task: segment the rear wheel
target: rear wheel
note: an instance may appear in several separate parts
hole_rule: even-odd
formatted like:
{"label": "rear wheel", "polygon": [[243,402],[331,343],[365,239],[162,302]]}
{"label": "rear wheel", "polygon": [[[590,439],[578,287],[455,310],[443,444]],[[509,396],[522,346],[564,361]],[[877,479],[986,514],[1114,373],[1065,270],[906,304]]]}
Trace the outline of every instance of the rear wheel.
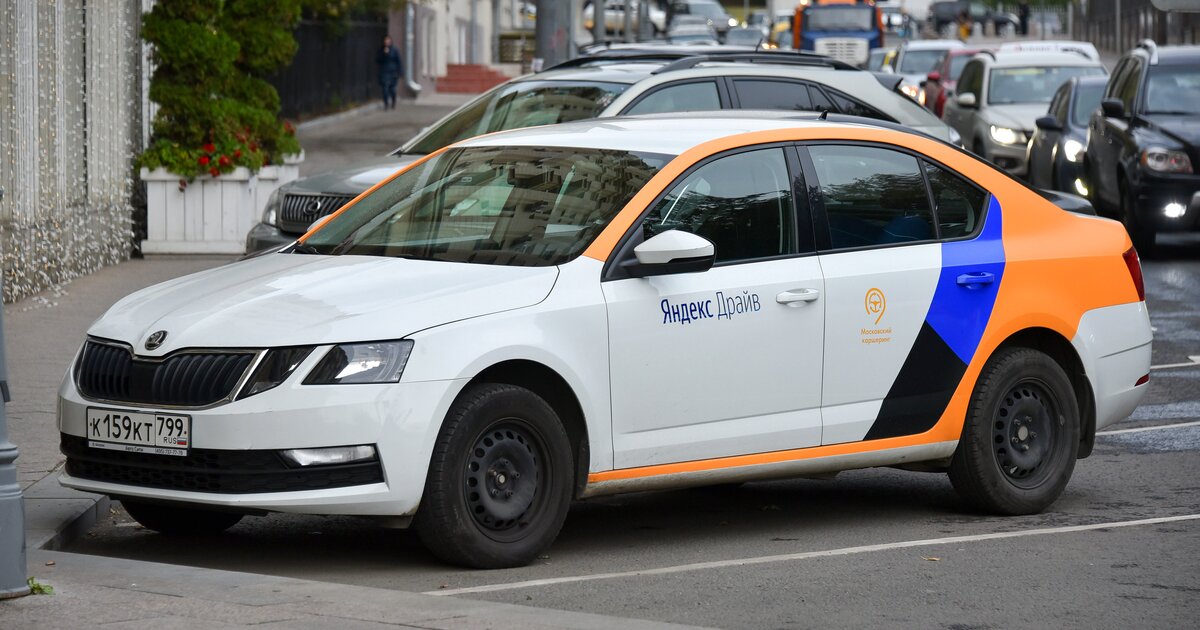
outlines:
{"label": "rear wheel", "polygon": [[198,509],[173,505],[150,503],[133,500],[121,499],[122,506],[131,517],[144,527],[167,535],[193,535],[218,534],[235,525],[243,518],[243,514]]}
{"label": "rear wheel", "polygon": [[1002,349],[987,362],[976,385],[961,439],[950,466],[949,477],[957,492],[973,506],[989,512],[1011,515],[1038,513],[1055,501],[1067,484],[1073,470],[1078,450],[1080,425],[1078,404],[1066,373],[1053,359],[1041,352],[1027,348]]}
{"label": "rear wheel", "polygon": [[568,437],[556,413],[543,399],[525,388],[500,384],[484,384],[471,387],[457,401],[447,417],[434,448],[424,495],[414,523],[426,548],[449,563],[476,568],[506,568],[526,565],[549,547],[561,529],[569,507],[573,484],[573,459]]}

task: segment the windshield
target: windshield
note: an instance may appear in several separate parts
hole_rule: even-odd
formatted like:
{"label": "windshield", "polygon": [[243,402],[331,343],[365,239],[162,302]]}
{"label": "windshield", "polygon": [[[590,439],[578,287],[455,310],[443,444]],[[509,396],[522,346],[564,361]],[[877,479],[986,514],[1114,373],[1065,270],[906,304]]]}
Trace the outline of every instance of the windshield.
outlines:
{"label": "windshield", "polygon": [[819,32],[836,31],[849,31],[853,32],[872,31],[876,28],[874,9],[869,6],[823,6],[821,7],[811,7],[804,11],[801,26],[803,31]]}
{"label": "windshield", "polygon": [[1105,88],[1105,83],[1096,83],[1094,84],[1083,84],[1077,85],[1073,112],[1071,118],[1074,127],[1086,127],[1092,113],[1099,108],[1102,95]]}
{"label": "windshield", "polygon": [[1059,67],[1025,67],[995,68],[991,71],[988,92],[988,104],[1048,103],[1057,89],[1071,77],[1104,74],[1103,68],[1092,66],[1061,66]]}
{"label": "windshield", "polygon": [[724,11],[722,7],[713,2],[701,2],[697,3],[689,3],[687,13],[694,15],[699,15],[716,19],[724,16]]}
{"label": "windshield", "polygon": [[401,153],[427,154],[459,141],[486,133],[547,124],[553,124],[596,117],[613,99],[628,88],[628,84],[572,81],[525,81],[505,85],[485,94],[448,119],[418,136],[402,148]]}
{"label": "windshield", "polygon": [[564,263],[579,255],[671,156],[611,150],[529,146],[477,147],[451,149],[399,175],[337,216],[298,246],[296,252],[339,255],[365,255],[515,266],[546,266]]}
{"label": "windshield", "polygon": [[908,50],[904,52],[898,71],[901,74],[926,74],[935,70],[946,54],[946,50]]}
{"label": "windshield", "polygon": [[1182,114],[1195,115],[1200,114],[1200,65],[1160,66],[1151,66],[1147,80],[1146,91],[1145,114]]}
{"label": "windshield", "polygon": [[725,43],[728,45],[756,45],[765,39],[761,31],[756,29],[744,29],[746,30],[731,31],[727,33]]}

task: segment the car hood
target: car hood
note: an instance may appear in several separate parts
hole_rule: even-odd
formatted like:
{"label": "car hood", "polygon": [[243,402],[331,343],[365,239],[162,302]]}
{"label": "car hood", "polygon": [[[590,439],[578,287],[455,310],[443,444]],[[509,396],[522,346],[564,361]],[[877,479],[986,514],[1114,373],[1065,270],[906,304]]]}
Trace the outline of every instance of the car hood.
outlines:
{"label": "car hood", "polygon": [[414,162],[424,156],[411,154],[384,156],[350,164],[340,168],[298,179],[285,186],[283,192],[288,193],[360,194],[391,175],[401,168]]}
{"label": "car hood", "polygon": [[[131,343],[139,355],[162,356],[182,347],[270,347],[394,339],[446,323],[534,305],[547,297],[557,278],[558,267],[520,267],[363,256],[324,256],[272,253],[155,285],[124,298],[91,326],[89,335]],[[144,342],[153,331],[168,331],[162,347],[146,352]]]}
{"label": "car hood", "polygon": [[1021,104],[991,105],[987,107],[985,120],[990,124],[1020,130],[1032,131],[1035,127],[1035,120],[1047,114],[1049,104],[1041,103],[1034,104]]}
{"label": "car hood", "polygon": [[1156,115],[1145,115],[1141,116],[1152,128],[1178,142],[1195,147],[1200,145],[1200,116],[1190,115],[1169,115],[1160,114]]}

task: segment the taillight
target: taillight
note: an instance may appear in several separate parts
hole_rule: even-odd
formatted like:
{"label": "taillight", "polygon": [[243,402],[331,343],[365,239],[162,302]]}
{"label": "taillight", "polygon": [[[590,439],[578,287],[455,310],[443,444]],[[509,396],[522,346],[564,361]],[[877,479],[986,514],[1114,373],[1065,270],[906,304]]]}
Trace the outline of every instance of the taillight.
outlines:
{"label": "taillight", "polygon": [[1126,264],[1140,301],[1145,301],[1145,293],[1143,276],[1139,258],[1135,248],[1132,247],[1122,255]]}

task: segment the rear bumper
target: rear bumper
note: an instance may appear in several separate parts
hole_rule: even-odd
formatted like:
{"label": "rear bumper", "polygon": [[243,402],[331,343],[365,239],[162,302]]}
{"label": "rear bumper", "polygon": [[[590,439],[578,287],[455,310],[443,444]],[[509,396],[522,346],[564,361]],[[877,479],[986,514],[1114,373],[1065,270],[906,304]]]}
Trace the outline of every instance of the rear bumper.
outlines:
{"label": "rear bumper", "polygon": [[1142,400],[1148,388],[1148,383],[1137,384],[1140,379],[1150,373],[1152,335],[1145,301],[1090,310],[1083,315],[1072,343],[1079,355],[1093,391],[1096,415],[1095,428],[1098,430],[1127,418]]}

